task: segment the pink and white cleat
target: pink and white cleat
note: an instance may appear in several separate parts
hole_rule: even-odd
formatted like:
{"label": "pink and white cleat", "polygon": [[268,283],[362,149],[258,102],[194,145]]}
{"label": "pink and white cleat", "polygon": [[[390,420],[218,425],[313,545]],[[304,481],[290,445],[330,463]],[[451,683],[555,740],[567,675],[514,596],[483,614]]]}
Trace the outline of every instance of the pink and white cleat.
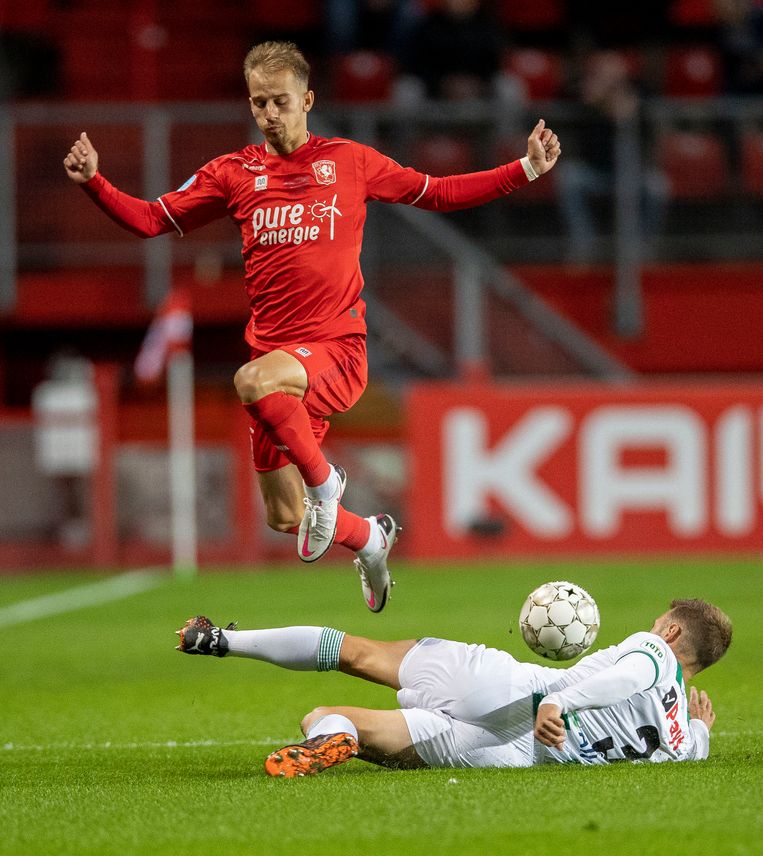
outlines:
{"label": "pink and white cleat", "polygon": [[401,530],[389,514],[382,514],[376,516],[376,524],[379,528],[382,546],[369,558],[363,559],[358,555],[354,562],[360,578],[364,599],[369,610],[378,613],[384,608],[389,598],[391,587],[395,584],[391,579],[387,563],[388,556]]}
{"label": "pink and white cleat", "polygon": [[347,474],[341,466],[332,466],[338,477],[338,486],[337,491],[333,497],[323,501],[313,500],[308,497],[303,498],[306,509],[299,528],[297,544],[298,557],[304,562],[314,562],[321,558],[332,546],[336,533],[338,510],[347,482]]}

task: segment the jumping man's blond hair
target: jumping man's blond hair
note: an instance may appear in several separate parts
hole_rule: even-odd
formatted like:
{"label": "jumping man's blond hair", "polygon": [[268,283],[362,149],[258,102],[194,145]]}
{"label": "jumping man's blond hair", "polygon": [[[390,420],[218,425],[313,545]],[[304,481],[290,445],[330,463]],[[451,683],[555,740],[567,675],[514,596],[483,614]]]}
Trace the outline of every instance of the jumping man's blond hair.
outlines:
{"label": "jumping man's blond hair", "polygon": [[303,54],[294,43],[281,41],[267,41],[254,46],[245,57],[243,68],[245,79],[248,83],[251,72],[256,68],[261,68],[269,72],[281,71],[285,69],[292,71],[296,79],[307,89],[309,81],[310,67]]}

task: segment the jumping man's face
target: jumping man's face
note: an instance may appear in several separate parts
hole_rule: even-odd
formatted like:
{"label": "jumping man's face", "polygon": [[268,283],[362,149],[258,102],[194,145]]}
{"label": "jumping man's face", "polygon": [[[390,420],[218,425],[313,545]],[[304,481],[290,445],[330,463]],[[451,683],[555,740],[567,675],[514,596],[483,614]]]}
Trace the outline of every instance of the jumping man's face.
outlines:
{"label": "jumping man's face", "polygon": [[282,154],[289,154],[307,141],[307,114],[312,106],[314,98],[313,92],[308,90],[297,79],[291,70],[286,69],[270,72],[257,66],[250,74],[248,84],[252,114],[266,141],[269,150]]}

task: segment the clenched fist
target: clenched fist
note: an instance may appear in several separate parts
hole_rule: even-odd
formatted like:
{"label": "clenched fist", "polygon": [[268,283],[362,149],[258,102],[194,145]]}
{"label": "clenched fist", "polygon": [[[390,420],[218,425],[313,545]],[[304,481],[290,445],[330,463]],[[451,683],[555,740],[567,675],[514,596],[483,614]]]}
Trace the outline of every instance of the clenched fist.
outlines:
{"label": "clenched fist", "polygon": [[76,140],[63,162],[68,177],[75,183],[82,184],[93,178],[97,171],[98,165],[98,155],[88,138],[86,133],[82,132],[78,140]]}

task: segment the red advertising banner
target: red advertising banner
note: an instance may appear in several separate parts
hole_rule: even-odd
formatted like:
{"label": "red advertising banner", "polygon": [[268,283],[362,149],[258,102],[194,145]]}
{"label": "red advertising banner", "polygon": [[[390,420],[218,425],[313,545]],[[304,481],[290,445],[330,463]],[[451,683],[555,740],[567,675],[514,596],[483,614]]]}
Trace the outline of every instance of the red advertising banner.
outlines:
{"label": "red advertising banner", "polygon": [[411,389],[407,403],[407,442],[412,470],[405,541],[413,557],[458,558],[641,553],[763,552],[763,384],[685,385],[648,385],[613,387],[601,385],[538,386],[428,384]]}

